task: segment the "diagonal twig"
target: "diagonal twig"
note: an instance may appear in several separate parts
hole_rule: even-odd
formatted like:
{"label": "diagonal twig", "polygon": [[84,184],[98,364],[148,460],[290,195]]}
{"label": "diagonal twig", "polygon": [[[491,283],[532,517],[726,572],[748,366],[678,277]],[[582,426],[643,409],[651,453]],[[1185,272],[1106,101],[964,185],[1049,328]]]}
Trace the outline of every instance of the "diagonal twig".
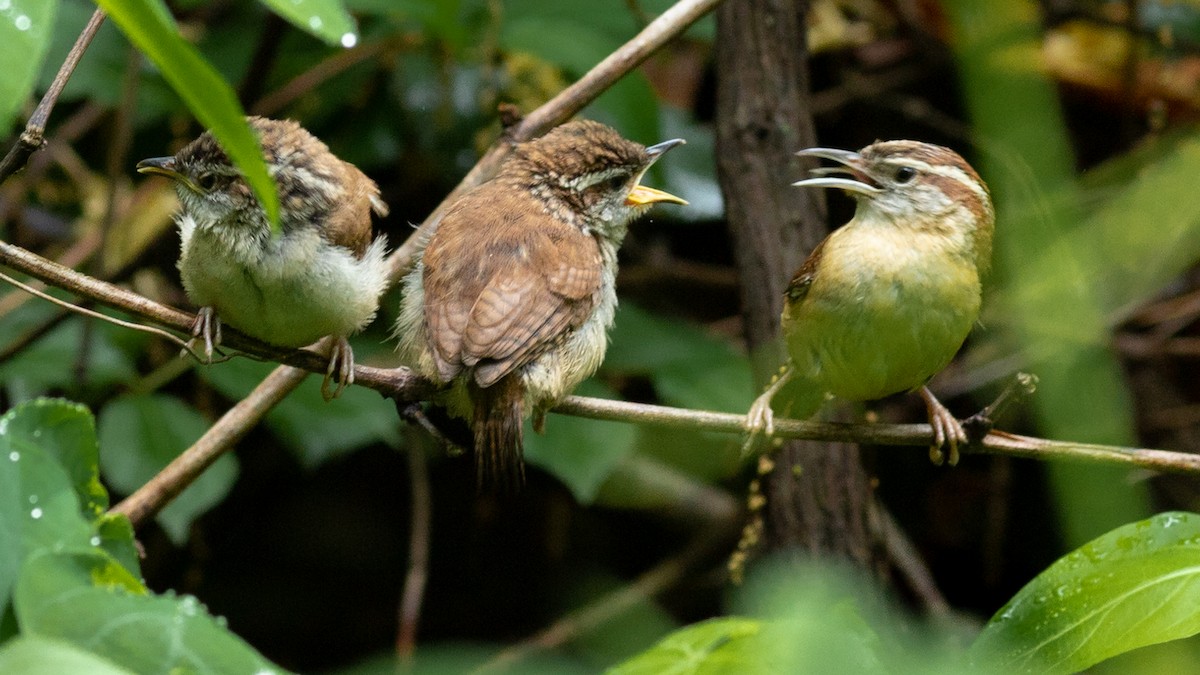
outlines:
{"label": "diagonal twig", "polygon": [[[490,150],[413,234],[389,258],[393,280],[399,277],[411,264],[420,244],[439,220],[441,211],[464,191],[483,182],[494,175],[507,153],[510,143],[535,137],[574,115],[601,93],[705,14],[713,9],[722,0],[680,0],[630,40],[577,81],[551,100],[530,113]],[[237,429],[238,433],[219,432],[228,445],[210,442],[209,435],[218,433],[214,428],[183,454],[189,457],[189,466],[209,465],[249,428],[256,424],[269,409],[270,405],[238,407],[230,410],[219,422],[227,430]],[[157,512],[187,484],[167,492],[157,485],[140,489],[115,508],[126,513],[136,526],[146,517]],[[277,403],[300,384],[304,376],[304,372],[281,367],[256,387],[250,396]],[[355,365],[355,382],[370,386],[377,376],[400,380],[416,388],[420,383],[406,370],[386,371]],[[325,371],[308,367],[316,362],[304,354],[312,354],[327,365],[325,360],[311,352],[301,351],[290,352],[290,358],[277,360],[316,372]],[[164,469],[176,480],[193,481],[199,473],[172,470],[173,464]],[[225,339],[230,346],[241,349],[245,346],[259,347],[230,332]],[[192,456],[193,451],[200,447],[214,455],[197,462]],[[172,309],[176,321],[189,316]],[[4,251],[0,248],[0,264],[5,264]]]}

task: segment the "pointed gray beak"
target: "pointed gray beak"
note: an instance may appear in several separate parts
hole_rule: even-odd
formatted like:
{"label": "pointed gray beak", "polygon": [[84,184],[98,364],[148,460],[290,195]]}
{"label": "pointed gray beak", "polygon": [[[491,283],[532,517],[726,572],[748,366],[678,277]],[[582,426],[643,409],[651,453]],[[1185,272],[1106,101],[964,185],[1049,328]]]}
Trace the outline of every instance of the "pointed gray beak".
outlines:
{"label": "pointed gray beak", "polygon": [[652,164],[663,154],[675,146],[685,144],[685,140],[681,138],[677,138],[662,142],[646,148],[646,152],[650,156]]}
{"label": "pointed gray beak", "polygon": [[[798,151],[796,155],[802,157],[817,157],[837,162],[844,166],[819,168],[810,171],[815,177],[797,181],[791,185],[798,187],[838,188],[851,192],[871,196],[882,192],[881,188],[866,182],[866,175],[863,169],[864,161],[861,155],[852,151],[829,148],[816,147]],[[849,173],[853,178],[830,175],[837,173]]]}

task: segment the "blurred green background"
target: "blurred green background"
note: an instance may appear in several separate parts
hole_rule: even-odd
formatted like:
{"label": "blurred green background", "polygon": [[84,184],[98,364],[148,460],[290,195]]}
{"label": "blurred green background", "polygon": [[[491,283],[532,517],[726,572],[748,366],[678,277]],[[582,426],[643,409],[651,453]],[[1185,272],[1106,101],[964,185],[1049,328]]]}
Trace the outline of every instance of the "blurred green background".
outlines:
{"label": "blurred green background", "polygon": [[[1195,452],[1200,441],[1197,386],[1200,234],[1200,5],[1194,2],[813,0],[808,9],[814,116],[822,146],[857,148],[881,138],[911,138],[949,145],[966,155],[991,186],[998,216],[995,261],[980,325],[959,358],[932,386],[964,417],[990,400],[1017,369],[1038,374],[1040,390],[1003,428],[1051,438]],[[515,498],[476,493],[470,457],[447,455],[418,431],[401,426],[391,403],[362,388],[326,405],[309,380],[138,537],[146,551],[141,570],[150,589],[192,594],[277,665],[304,671],[341,671],[364,661],[388,668],[409,547],[412,470],[405,453],[422,453],[432,496],[431,558],[417,651],[451,671],[479,661],[629,581],[709,533],[736,530],[752,469],[738,459],[739,437],[550,416],[545,436],[528,435],[528,487]],[[289,2],[179,0],[167,4],[179,29],[251,113],[294,118],[378,182],[392,213],[378,225],[396,247],[435,207],[498,134],[497,104],[532,110],[618,47],[669,6],[667,0],[351,0],[301,5],[321,14],[289,14]],[[738,288],[713,157],[716,23],[708,16],[583,111],[645,144],[678,136],[689,142],[656,167],[648,183],[689,199],[689,208],[661,208],[635,226],[622,251],[619,310],[605,365],[579,394],[741,413],[755,396],[742,340]],[[0,188],[2,238],[177,307],[187,307],[174,266],[178,251],[169,186],[134,174],[136,160],[173,152],[202,129],[163,73],[109,20],[91,44],[49,121],[47,148]],[[1059,555],[1117,526],[1169,509],[1198,510],[1196,481],[1118,469],[971,455],[954,471],[929,466],[921,449],[877,448],[865,454],[883,502],[910,537],[968,634]],[[180,361],[169,344],[105,324],[67,316],[49,304],[12,290],[0,295],[0,402],[5,409],[46,394],[82,402],[96,415],[103,482],[116,498],[135,490],[272,369],[244,358],[204,368]],[[592,671],[641,652],[672,629],[759,602],[726,585],[722,570],[735,539],[726,537],[663,594],[554,651],[546,669]],[[13,140],[96,5],[82,0],[12,1],[0,6],[0,128]],[[393,290],[374,325],[354,341],[360,363],[395,365],[388,334],[399,302]],[[1115,673],[1167,662],[1192,647],[1181,642],[1107,666]],[[900,397],[871,406],[886,421],[922,420],[920,402]],[[831,226],[850,218],[851,201],[833,196]],[[887,603],[912,601],[900,584]]]}

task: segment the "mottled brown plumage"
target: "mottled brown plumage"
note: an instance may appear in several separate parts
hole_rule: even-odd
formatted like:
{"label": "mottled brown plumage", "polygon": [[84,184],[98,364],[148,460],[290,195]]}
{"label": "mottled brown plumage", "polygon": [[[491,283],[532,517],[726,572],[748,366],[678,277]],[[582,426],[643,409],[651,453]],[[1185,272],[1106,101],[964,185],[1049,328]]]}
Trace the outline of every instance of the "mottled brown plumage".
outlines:
{"label": "mottled brown plumage", "polygon": [[545,411],[596,369],[602,359],[615,306],[616,251],[624,237],[628,222],[654,202],[683,200],[637,184],[643,173],[674,141],[648,149],[595,122],[581,121],[565,124],[541,138],[517,145],[495,178],[469,192],[448,208],[404,285],[405,297],[397,327],[402,357],[428,377],[451,387],[444,399],[453,414],[472,419],[480,478],[517,482],[522,474],[522,418],[532,409],[538,427]]}
{"label": "mottled brown plumage", "polygon": [[[280,205],[281,234],[273,236],[266,215],[243,176],[232,163],[211,132],[205,132],[173,156],[146,160],[138,164],[140,172],[160,174],[173,179],[182,206],[178,216],[182,245],[179,267],[182,281],[190,298],[201,308],[193,331],[209,359],[220,340],[220,323],[225,322],[244,333],[282,347],[303,347],[329,334],[335,338],[329,368],[322,391],[330,398],[353,380],[353,356],[346,338],[371,321],[388,278],[384,237],[372,238],[371,213],[387,214],[376,184],[357,168],[332,154],[327,146],[294,121],[249,117],[247,122],[260,141],[267,166],[276,183]],[[339,386],[331,393],[327,385],[335,375]]]}

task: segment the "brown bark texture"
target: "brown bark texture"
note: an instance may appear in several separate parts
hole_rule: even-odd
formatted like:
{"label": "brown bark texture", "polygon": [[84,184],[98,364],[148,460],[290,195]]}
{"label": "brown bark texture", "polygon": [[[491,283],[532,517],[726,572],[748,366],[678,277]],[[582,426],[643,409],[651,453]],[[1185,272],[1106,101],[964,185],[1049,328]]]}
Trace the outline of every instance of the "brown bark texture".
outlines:
{"label": "brown bark texture", "polygon": [[[783,350],[778,336],[783,294],[789,280],[811,249],[827,234],[823,199],[819,191],[794,189],[789,184],[802,177],[804,168],[794,152],[817,144],[811,111],[804,18],[808,4],[802,0],[736,0],[722,4],[717,10],[717,165],[740,276],[745,333],[761,385],[783,363]],[[875,572],[883,569],[877,529],[871,526],[872,491],[856,445],[788,442],[776,454],[776,469],[765,478],[763,489],[768,500],[764,534],[768,550],[788,550],[807,555],[841,558]]]}

